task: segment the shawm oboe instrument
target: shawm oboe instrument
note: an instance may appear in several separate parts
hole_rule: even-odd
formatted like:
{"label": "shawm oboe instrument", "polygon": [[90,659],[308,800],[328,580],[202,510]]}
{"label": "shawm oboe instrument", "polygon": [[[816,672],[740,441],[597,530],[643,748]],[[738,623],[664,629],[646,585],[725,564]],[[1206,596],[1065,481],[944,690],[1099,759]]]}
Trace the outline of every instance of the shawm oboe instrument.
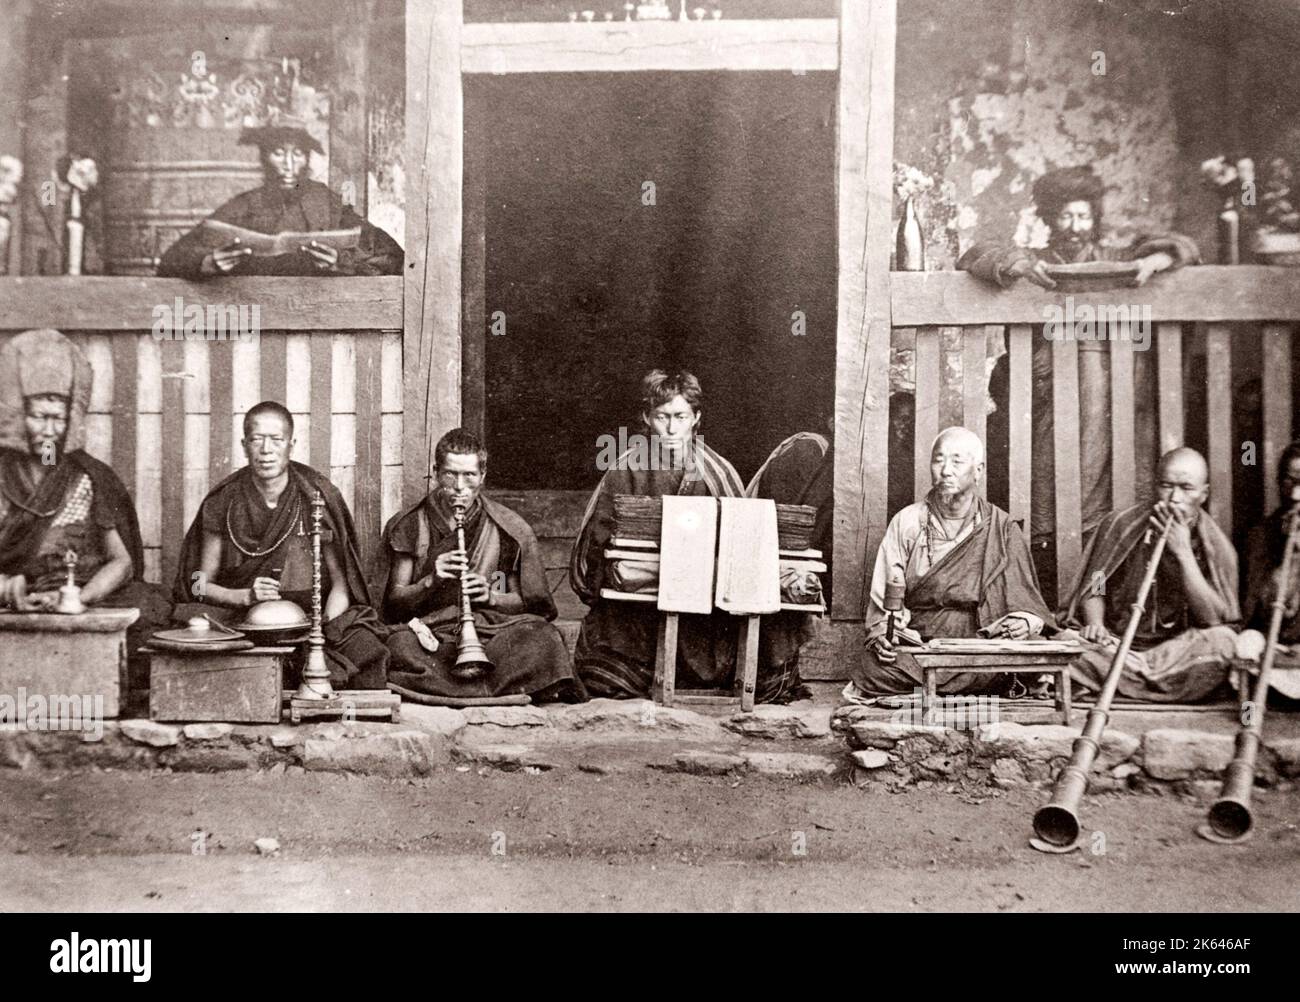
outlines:
{"label": "shawm oboe instrument", "polygon": [[[460,605],[460,628],[457,643],[457,656],[451,672],[455,677],[464,680],[473,680],[481,677],[494,668],[477,634],[470,597],[465,585],[466,571],[461,574],[459,585]],[[457,545],[461,552],[466,552],[464,524],[465,505],[453,502],[456,526]]]}
{"label": "shawm oboe instrument", "polygon": [[1173,519],[1171,514],[1153,548],[1135,599],[1125,631],[1116,650],[1103,687],[1087,717],[1083,730],[1073,743],[1071,759],[1058,775],[1050,802],[1036,812],[1033,821],[1034,833],[1047,847],[1045,851],[1068,849],[1076,844],[1080,830],[1077,809],[1089,782],[1089,774],[1099,752],[1101,738],[1109,718],[1110,707],[1117,689],[1132,642],[1144,612],[1147,598],[1163,553]]}
{"label": "shawm oboe instrument", "polygon": [[1274,662],[1290,589],[1297,540],[1300,535],[1300,486],[1293,490],[1289,529],[1280,566],[1269,626],[1252,697],[1245,712],[1236,741],[1234,757],[1226,768],[1219,797],[1208,811],[1206,822],[1209,830],[1200,832],[1213,841],[1234,842],[1246,839],[1253,825],[1251,805],[1257,754],[1262,740],[1263,722],[1269,687],[1269,678]]}

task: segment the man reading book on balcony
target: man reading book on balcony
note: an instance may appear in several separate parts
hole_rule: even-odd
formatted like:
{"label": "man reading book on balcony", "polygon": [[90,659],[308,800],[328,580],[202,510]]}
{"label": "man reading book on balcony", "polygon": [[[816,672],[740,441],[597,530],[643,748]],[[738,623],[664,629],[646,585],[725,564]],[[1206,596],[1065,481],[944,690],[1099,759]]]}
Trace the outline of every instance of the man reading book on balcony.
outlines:
{"label": "man reading book on balcony", "polygon": [[1156,504],[1138,504],[1110,514],[1101,524],[1085,552],[1082,569],[1070,599],[1067,621],[1098,648],[1082,655],[1072,666],[1073,681],[1092,691],[1099,691],[1109,670],[1117,637],[1124,633],[1155,542],[1168,525],[1167,540],[1117,692],[1123,697],[1159,702],[1192,702],[1208,697],[1225,682],[1236,644],[1235,624],[1240,618],[1237,596],[1237,558],[1231,542],[1202,507],[1209,494],[1207,462],[1190,448],[1178,448],[1162,456],[1156,482]]}
{"label": "man reading book on balcony", "polygon": [[74,577],[86,606],[135,607],[141,614],[127,634],[132,686],[144,685],[146,666],[134,653],[152,631],[166,627],[171,609],[161,588],[144,582],[143,548],[136,513],[129,493],[114,470],[84,452],[94,370],[78,346],[56,330],[23,331],[0,349],[0,606],[23,611],[52,610],[69,571],[64,559],[70,550],[76,557]]}
{"label": "man reading book on balcony", "polygon": [[[1052,615],[1042,600],[1026,541],[1008,514],[979,497],[978,484],[984,472],[984,443],[970,430],[952,426],[938,434],[931,449],[932,490],[923,499],[901,510],[890,522],[876,556],[864,617],[866,644],[861,670],[856,670],[845,694],[850,699],[911,692],[922,685],[922,673],[907,649],[933,638],[970,638],[981,636],[1021,640],[1039,636],[1046,627],[1054,627]],[[1008,684],[1001,675],[958,673],[939,683],[939,691],[948,694],[1004,694]],[[893,579],[904,584],[903,606],[893,614],[894,639],[890,639],[890,613],[885,609],[887,584]]]}
{"label": "man reading book on balcony", "polygon": [[[400,275],[404,252],[388,234],[366,221],[328,187],[306,177],[310,154],[323,152],[319,142],[294,120],[282,119],[275,125],[243,130],[239,143],[257,145],[265,179],[262,186],[234,197],[165,251],[158,267],[158,276],[201,279],[230,274],[291,276],[330,275]],[[291,246],[271,246],[272,241],[239,236],[240,229],[263,235],[302,234]]]}
{"label": "man reading book on balcony", "polygon": [[[963,254],[957,265],[977,278],[1007,288],[1022,278],[1049,290],[1057,287],[1046,266],[1101,261],[1135,261],[1139,267],[1133,281],[1140,286],[1157,273],[1200,262],[1198,247],[1190,238],[1174,233],[1141,237],[1125,248],[1101,243],[1104,184],[1088,165],[1049,170],[1032,186],[1036,212],[1049,229],[1048,245],[1038,250],[1009,243],[976,243]],[[1110,446],[1109,341],[1080,339],[1078,365],[1082,529],[1085,541],[1111,507]],[[1056,604],[1055,516],[1052,387],[1052,344],[1038,336],[1032,354],[1032,422],[1031,543],[1040,576],[1054,608]],[[989,494],[998,499],[1005,495],[1005,462],[994,462]],[[1002,414],[1009,404],[1005,389],[994,400]],[[1005,387],[1006,379],[996,370],[989,384]],[[1010,360],[1004,354],[996,364],[1005,370]],[[1151,396],[1139,387],[1138,404]]]}

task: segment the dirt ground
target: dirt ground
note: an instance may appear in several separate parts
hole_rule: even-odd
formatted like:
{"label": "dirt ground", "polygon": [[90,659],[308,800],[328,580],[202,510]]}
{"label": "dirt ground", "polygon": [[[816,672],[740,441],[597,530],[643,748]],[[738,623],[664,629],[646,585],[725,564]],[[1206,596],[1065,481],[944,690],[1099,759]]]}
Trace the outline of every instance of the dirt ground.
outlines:
{"label": "dirt ground", "polygon": [[[1030,818],[1042,795],[1025,792],[991,794],[984,800],[935,788],[897,793],[856,789],[842,782],[802,784],[769,779],[679,776],[646,769],[616,775],[452,771],[418,781],[388,781],[331,774],[3,773],[0,783],[0,910],[359,910],[454,909],[497,910],[786,910],[1300,910],[1300,795],[1257,791],[1257,834],[1243,846],[1218,847],[1193,835],[1205,808],[1188,796],[1106,795],[1084,801],[1085,851],[1044,857],[1027,846]],[[253,842],[266,836],[280,842],[278,854],[259,857]]]}

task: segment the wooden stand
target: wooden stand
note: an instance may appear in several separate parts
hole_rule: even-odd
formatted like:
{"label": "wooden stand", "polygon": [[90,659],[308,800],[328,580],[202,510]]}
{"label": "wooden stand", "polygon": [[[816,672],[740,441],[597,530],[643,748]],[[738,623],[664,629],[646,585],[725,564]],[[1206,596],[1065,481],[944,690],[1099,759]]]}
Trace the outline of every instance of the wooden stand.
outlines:
{"label": "wooden stand", "polygon": [[126,632],[139,616],[137,608],[98,608],[78,614],[0,612],[0,694],[17,700],[21,689],[31,694],[102,697],[102,713],[107,720],[119,716],[121,698],[126,686]]}
{"label": "wooden stand", "polygon": [[398,694],[381,690],[336,690],[331,699],[300,699],[295,694],[288,697],[291,724],[299,724],[305,720],[320,719],[368,719],[387,720],[393,723],[400,722],[401,699]]}
{"label": "wooden stand", "polygon": [[155,650],[145,646],[142,650],[150,660],[150,720],[173,722],[279,723],[282,715],[281,698],[285,670],[294,650],[292,646],[267,646],[228,652],[183,653]]}
{"label": "wooden stand", "polygon": [[[1054,713],[1045,714],[1068,726],[1072,707],[1069,665],[1078,653],[973,653],[935,652],[920,648],[902,648],[914,659],[922,671],[922,720],[927,723],[933,719],[936,724],[942,724],[941,716],[935,714],[940,676],[962,673],[997,675],[1002,674],[1053,674],[1055,681]],[[1015,714],[1021,720],[1037,715],[1033,710]]]}

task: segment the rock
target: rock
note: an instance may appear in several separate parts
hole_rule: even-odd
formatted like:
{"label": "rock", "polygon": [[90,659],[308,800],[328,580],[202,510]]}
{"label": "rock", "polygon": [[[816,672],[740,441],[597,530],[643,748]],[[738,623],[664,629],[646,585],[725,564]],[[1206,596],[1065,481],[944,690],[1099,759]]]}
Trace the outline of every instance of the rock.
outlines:
{"label": "rock", "polygon": [[283,762],[278,762],[265,771],[267,775],[278,776],[285,774],[286,770],[286,764]]}
{"label": "rock", "polygon": [[210,741],[222,739],[230,735],[233,731],[233,725],[226,723],[217,723],[193,723],[185,724],[182,729],[186,739],[193,741]]}
{"label": "rock", "polygon": [[285,774],[291,776],[300,776],[304,774],[306,770],[300,765],[294,764],[286,766]]}
{"label": "rock", "polygon": [[[974,733],[974,749],[977,759],[1015,758],[1023,763],[1032,761],[1045,762],[1070,757],[1074,740],[1080,735],[1078,729],[1061,724],[1046,724],[1030,725],[1004,721],[979,726]],[[1099,768],[1108,769],[1132,757],[1139,747],[1139,738],[1127,733],[1110,727],[1103,734],[1099,759]]]}
{"label": "rock", "polygon": [[748,752],[741,756],[752,771],[765,775],[804,779],[835,775],[842,768],[838,759],[827,756],[799,753]]}
{"label": "rock", "polygon": [[254,845],[256,850],[259,855],[269,855],[278,854],[280,850],[280,843],[276,839],[268,837],[255,839]]}
{"label": "rock", "polygon": [[1143,763],[1146,772],[1155,778],[1165,780],[1181,779],[1200,773],[1221,773],[1233,756],[1235,738],[1231,735],[1167,728],[1149,730],[1143,738]]}
{"label": "rock", "polygon": [[1111,769],[1110,775],[1116,779],[1121,780],[1126,780],[1131,776],[1138,774],[1143,770],[1136,763],[1130,762],[1124,762]]}
{"label": "rock", "polygon": [[1272,751],[1275,759],[1277,771],[1280,775],[1289,777],[1300,776],[1300,738],[1289,738],[1287,739],[1276,739],[1267,743],[1267,747]]}
{"label": "rock", "polygon": [[31,749],[21,740],[19,735],[11,734],[0,737],[0,764],[10,768],[29,769],[35,762],[35,756]]}
{"label": "rock", "polygon": [[612,763],[589,761],[578,762],[578,769],[582,772],[596,775],[605,776],[622,773],[626,771],[625,767],[621,765]]}
{"label": "rock", "polygon": [[994,761],[991,771],[991,776],[995,784],[1002,788],[1010,788],[1028,785],[1029,779],[1021,763],[1016,758],[999,758]]}
{"label": "rock", "polygon": [[546,712],[537,706],[524,705],[520,706],[486,706],[465,708],[462,712],[468,725],[493,725],[503,727],[540,727],[549,725],[549,718]]}
{"label": "rock", "polygon": [[787,739],[809,739],[829,737],[831,733],[831,712],[829,708],[812,706],[799,707],[778,705],[759,705],[750,713],[737,713],[722,723],[724,727],[746,737],[770,740]]}
{"label": "rock", "polygon": [[859,747],[891,750],[906,741],[923,744],[932,749],[956,752],[964,750],[969,746],[969,733],[942,727],[930,727],[918,724],[904,723],[876,719],[872,720],[858,720],[851,723],[848,728],[852,743]]}
{"label": "rock", "polygon": [[890,758],[888,753],[882,750],[873,749],[850,752],[850,756],[857,766],[869,770],[873,770],[887,767],[890,763]]}
{"label": "rock", "polygon": [[393,778],[429,774],[435,765],[450,762],[448,742],[424,731],[404,729],[333,740],[310,737],[303,743],[303,765],[307,770],[344,772]]}
{"label": "rock", "polygon": [[1190,793],[1196,797],[1199,801],[1207,806],[1217,800],[1221,789],[1221,784],[1219,780],[1204,779],[1190,780],[1188,786]]}
{"label": "rock", "polygon": [[672,758],[672,768],[678,771],[695,774],[714,775],[721,775],[745,769],[746,760],[740,756],[726,753],[702,751],[687,751],[674,754]]}
{"label": "rock", "polygon": [[[404,702],[401,708],[402,727],[414,727],[426,733],[451,738],[466,727],[467,720],[465,711],[461,709]],[[392,724],[379,724],[384,728],[392,728]]]}
{"label": "rock", "polygon": [[555,768],[555,763],[529,745],[517,744],[478,744],[471,749],[457,748],[457,754],[478,762],[507,768],[540,769],[547,770]]}
{"label": "rock", "polygon": [[641,741],[669,740],[679,742],[726,745],[740,742],[739,736],[725,729],[718,719],[678,707],[661,707],[648,700],[615,700],[600,698],[585,703],[561,707],[551,714],[551,727],[540,730],[535,738],[568,743],[585,741],[606,742],[613,738]]}
{"label": "rock", "polygon": [[126,737],[135,742],[161,748],[174,746],[179,743],[181,732],[179,727],[150,720],[125,720],[120,722],[120,730]]}
{"label": "rock", "polygon": [[301,743],[303,739],[303,732],[294,728],[280,727],[266,735],[267,739],[274,749],[285,749],[293,747]]}

